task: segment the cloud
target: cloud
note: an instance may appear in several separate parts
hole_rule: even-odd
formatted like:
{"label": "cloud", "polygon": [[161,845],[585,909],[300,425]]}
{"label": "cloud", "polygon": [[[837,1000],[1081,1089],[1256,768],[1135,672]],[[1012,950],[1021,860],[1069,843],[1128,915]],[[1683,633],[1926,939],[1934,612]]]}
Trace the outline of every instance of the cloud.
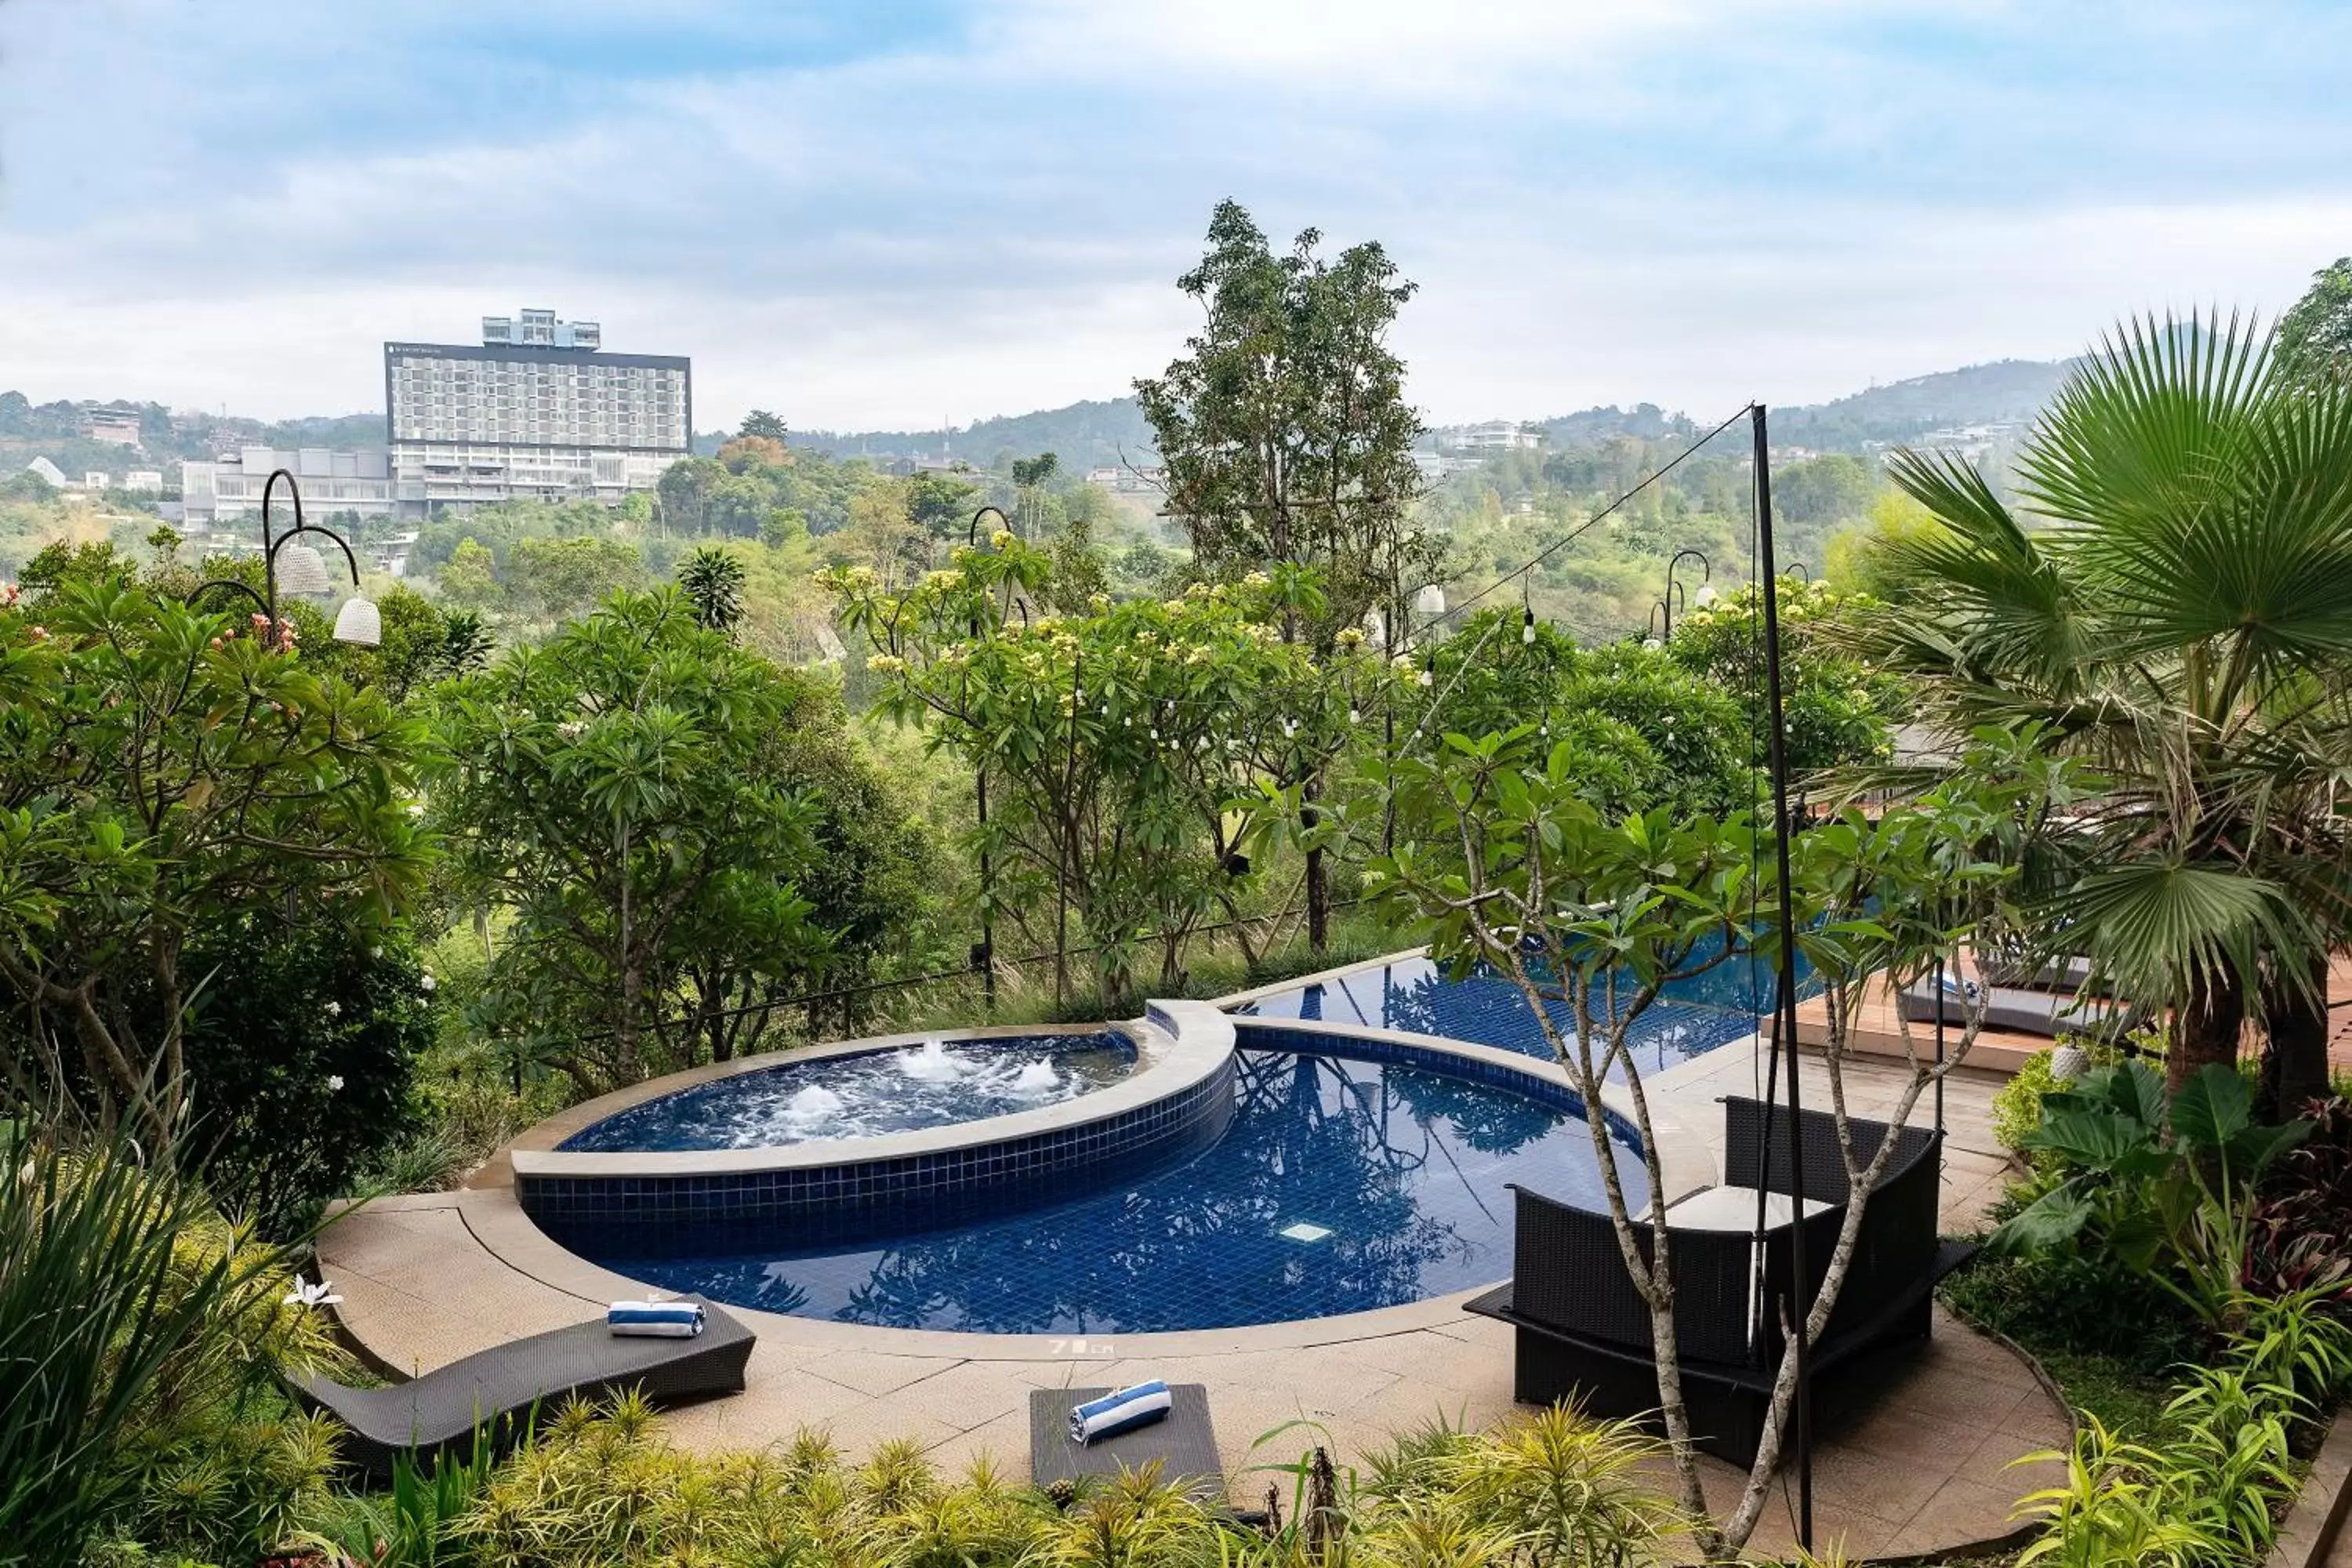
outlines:
{"label": "cloud", "polygon": [[2120,310],[2163,301],[2284,304],[2311,268],[2344,250],[2352,176],[2331,62],[2352,47],[2352,17],[2318,5],[2252,31],[2218,8],[1776,1],[1428,5],[1392,0],[1038,0],[890,5],[422,0],[332,8],[283,0],[0,0],[0,381],[37,395],[141,395],[277,415],[373,405],[384,338],[466,338],[478,315],[531,302],[603,320],[614,347],[692,353],[705,424],[766,405],[804,426],[920,426],[1117,393],[1166,362],[1195,316],[1173,289],[1216,199],[1238,195],[1276,236],[1315,225],[1336,245],[1377,237],[1423,287],[1401,329],[1416,398],[1441,417],[1557,411],[1591,401],[1804,400],[1969,360],[2071,352]]}

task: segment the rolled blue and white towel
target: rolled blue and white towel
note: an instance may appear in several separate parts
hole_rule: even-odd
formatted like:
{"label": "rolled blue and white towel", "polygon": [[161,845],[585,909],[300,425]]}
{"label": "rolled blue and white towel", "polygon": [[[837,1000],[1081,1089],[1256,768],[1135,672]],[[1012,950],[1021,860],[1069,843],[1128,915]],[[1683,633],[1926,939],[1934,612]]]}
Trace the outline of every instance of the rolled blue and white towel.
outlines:
{"label": "rolled blue and white towel", "polygon": [[608,1306],[607,1321],[612,1334],[625,1336],[689,1338],[698,1336],[705,1328],[705,1310],[698,1302],[685,1300],[663,1302],[617,1301]]}
{"label": "rolled blue and white towel", "polygon": [[1171,1397],[1165,1381],[1152,1380],[1121,1389],[1074,1407],[1070,1415],[1070,1432],[1073,1442],[1084,1446],[1164,1419],[1171,1409]]}

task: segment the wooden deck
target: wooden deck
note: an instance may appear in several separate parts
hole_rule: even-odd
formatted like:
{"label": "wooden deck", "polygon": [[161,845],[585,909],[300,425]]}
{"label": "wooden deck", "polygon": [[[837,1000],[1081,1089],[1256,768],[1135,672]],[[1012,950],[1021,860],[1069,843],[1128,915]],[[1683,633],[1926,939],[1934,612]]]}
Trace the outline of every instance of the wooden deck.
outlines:
{"label": "wooden deck", "polygon": [[[1908,1048],[1927,1060],[1936,1053],[1934,1022],[1903,1023],[1890,989],[1882,979],[1869,986],[1852,1033],[1852,1049],[1860,1054],[1902,1058],[1906,1053],[1905,1029],[1908,1030]],[[1965,1058],[1969,1067],[2013,1076],[2032,1055],[2052,1046],[2049,1037],[1987,1028],[1980,1031]],[[2339,1070],[2352,1072],[2352,956],[2339,956],[2331,967],[2329,994],[2331,1010],[2330,1058]],[[1827,1034],[1827,1005],[1817,996],[1800,1003],[1798,1030],[1801,1044],[1822,1045]],[[1957,1050],[1962,1031],[1956,1024],[1946,1024],[1947,1049]],[[1964,956],[1958,972],[1971,976],[1974,967]]]}

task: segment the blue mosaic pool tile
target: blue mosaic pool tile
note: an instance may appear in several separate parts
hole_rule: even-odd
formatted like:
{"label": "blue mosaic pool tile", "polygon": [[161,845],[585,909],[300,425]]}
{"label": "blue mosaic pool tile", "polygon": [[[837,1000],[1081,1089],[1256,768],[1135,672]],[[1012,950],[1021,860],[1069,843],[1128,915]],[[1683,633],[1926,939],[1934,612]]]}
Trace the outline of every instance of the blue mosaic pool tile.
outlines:
{"label": "blue mosaic pool tile", "polygon": [[812,1168],[674,1177],[517,1176],[517,1200],[541,1227],[569,1247],[606,1247],[621,1238],[632,1246],[673,1250],[708,1246],[709,1226],[721,1222],[730,1233],[778,1247],[834,1244],[922,1228],[951,1219],[1048,1203],[1108,1180],[1193,1155],[1221,1138],[1233,1115],[1233,1068],[1230,1061],[1199,1084],[1151,1105],[1044,1133],[914,1156]]}

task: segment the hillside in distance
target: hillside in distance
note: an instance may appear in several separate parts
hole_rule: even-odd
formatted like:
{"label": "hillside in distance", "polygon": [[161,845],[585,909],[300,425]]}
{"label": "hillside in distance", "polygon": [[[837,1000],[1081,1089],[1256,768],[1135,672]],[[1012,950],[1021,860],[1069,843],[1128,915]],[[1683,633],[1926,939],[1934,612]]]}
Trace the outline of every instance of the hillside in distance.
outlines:
{"label": "hillside in distance", "polygon": [[[2022,424],[2046,405],[2071,369],[2069,362],[2007,360],[1908,378],[1816,405],[1773,408],[1775,443],[1850,453],[1915,440],[1948,428]],[[1131,396],[985,420],[955,431],[793,431],[793,442],[837,457],[956,457],[982,468],[1003,468],[1009,457],[1055,451],[1066,469],[1151,460],[1151,431]],[[1698,432],[1692,418],[1644,403],[1627,408],[1610,405],[1528,421],[1554,449],[1593,445],[1623,436],[1651,440]]]}

